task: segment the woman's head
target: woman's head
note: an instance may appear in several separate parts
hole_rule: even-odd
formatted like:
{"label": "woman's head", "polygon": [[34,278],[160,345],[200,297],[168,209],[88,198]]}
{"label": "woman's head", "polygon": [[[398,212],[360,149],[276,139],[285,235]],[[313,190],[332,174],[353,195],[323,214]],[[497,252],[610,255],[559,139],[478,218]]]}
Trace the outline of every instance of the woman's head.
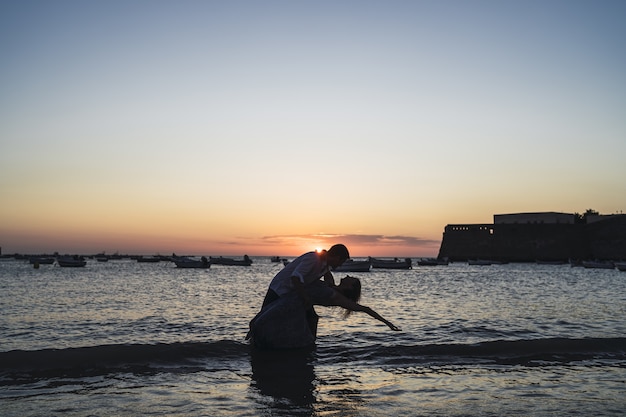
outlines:
{"label": "woman's head", "polygon": [[[340,280],[337,290],[345,297],[351,300],[356,303],[358,303],[361,297],[361,283],[359,279],[355,277],[347,276]],[[348,316],[353,312],[349,310],[345,310],[344,315],[346,317]]]}
{"label": "woman's head", "polygon": [[351,300],[355,302],[359,302],[361,295],[361,283],[359,279],[355,277],[347,276],[340,280],[340,285],[339,283],[338,288],[343,295]]}

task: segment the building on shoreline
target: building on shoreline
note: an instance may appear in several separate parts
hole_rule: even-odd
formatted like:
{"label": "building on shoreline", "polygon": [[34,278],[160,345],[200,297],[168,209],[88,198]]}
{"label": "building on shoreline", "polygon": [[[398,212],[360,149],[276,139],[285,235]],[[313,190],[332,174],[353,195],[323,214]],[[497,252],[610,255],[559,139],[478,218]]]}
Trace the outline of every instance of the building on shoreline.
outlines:
{"label": "building on shoreline", "polygon": [[439,258],[447,258],[452,261],[466,261],[472,259],[486,259],[511,262],[559,261],[566,261],[570,259],[626,259],[626,215],[592,215],[585,217],[585,222],[579,222],[576,214],[549,212],[532,213],[495,214],[493,224],[449,224],[445,228],[439,254]]}

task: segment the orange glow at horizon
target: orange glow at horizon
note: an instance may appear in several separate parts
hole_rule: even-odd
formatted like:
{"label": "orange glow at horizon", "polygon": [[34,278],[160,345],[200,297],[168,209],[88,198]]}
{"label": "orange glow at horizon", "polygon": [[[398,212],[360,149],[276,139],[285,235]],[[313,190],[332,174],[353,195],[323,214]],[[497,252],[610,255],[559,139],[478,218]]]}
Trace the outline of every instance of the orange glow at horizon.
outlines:
{"label": "orange glow at horizon", "polygon": [[428,257],[437,255],[440,243],[436,240],[420,242],[403,242],[379,236],[355,235],[343,235],[331,236],[321,239],[318,234],[305,235],[258,237],[251,236],[235,237],[227,235],[205,235],[197,233],[148,230],[139,228],[133,230],[101,229],[91,230],[86,228],[57,226],[53,227],[45,227],[40,224],[33,228],[13,227],[0,230],[2,238],[0,245],[3,249],[3,253],[69,253],[92,254],[103,252],[108,253],[141,254],[160,254],[219,255],[282,256],[294,257],[306,252],[327,249],[334,244],[342,243],[347,246],[353,258],[372,256],[385,257]]}

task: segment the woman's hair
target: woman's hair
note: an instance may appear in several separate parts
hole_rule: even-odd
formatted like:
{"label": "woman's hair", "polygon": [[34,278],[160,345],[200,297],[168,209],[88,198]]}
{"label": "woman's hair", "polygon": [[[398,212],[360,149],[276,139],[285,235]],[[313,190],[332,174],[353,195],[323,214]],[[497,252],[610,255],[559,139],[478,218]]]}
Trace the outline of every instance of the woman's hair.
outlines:
{"label": "woman's hair", "polygon": [[[349,280],[352,282],[352,286],[349,288],[341,290],[342,295],[356,303],[358,303],[361,297],[361,283],[359,279],[351,276],[348,276],[342,279],[342,281]],[[346,318],[351,315],[352,311],[347,309],[344,309],[343,315],[345,319]]]}

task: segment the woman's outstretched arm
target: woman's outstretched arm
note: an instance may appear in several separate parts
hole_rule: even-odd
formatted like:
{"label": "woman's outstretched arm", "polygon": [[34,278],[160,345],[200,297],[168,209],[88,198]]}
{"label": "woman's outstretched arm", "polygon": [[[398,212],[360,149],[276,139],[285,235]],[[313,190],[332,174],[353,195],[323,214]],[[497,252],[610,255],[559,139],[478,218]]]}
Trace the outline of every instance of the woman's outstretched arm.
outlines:
{"label": "woman's outstretched arm", "polygon": [[392,330],[397,331],[401,331],[401,329],[394,325],[394,324],[387,320],[371,308],[361,305],[347,298],[340,293],[336,291],[333,295],[330,300],[330,305],[337,306],[344,308],[351,311],[359,311],[364,312],[376,319],[384,323]]}

